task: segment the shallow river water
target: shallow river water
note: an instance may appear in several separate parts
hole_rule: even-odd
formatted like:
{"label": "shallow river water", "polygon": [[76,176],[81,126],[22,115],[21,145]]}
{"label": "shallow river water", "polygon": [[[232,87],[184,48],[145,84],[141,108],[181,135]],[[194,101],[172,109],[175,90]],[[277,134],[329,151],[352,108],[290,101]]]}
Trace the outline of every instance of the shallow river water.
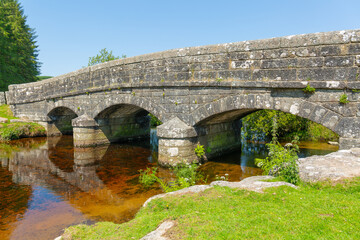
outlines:
{"label": "shallow river water", "polygon": [[[61,234],[63,229],[71,225],[83,223],[90,224],[100,221],[109,221],[117,223],[121,223],[132,219],[140,207],[149,197],[161,193],[161,189],[143,189],[138,182],[139,170],[147,167],[156,166],[156,152],[149,143],[117,144],[112,144],[108,146],[88,149],[73,149],[72,136],[65,136],[56,138],[38,138],[17,140],[6,144],[0,144],[0,239],[53,239]],[[209,182],[214,180],[216,175],[221,176],[228,174],[230,181],[238,181],[248,176],[260,175],[261,171],[254,164],[254,158],[266,156],[266,149],[264,145],[248,143],[236,152],[219,157],[203,164],[200,168],[208,178]],[[321,155],[336,151],[337,147],[331,146],[325,143],[301,143],[301,152],[300,156]],[[159,173],[161,177],[171,178],[171,172],[165,169],[160,169]],[[92,162],[96,163],[88,165]]]}

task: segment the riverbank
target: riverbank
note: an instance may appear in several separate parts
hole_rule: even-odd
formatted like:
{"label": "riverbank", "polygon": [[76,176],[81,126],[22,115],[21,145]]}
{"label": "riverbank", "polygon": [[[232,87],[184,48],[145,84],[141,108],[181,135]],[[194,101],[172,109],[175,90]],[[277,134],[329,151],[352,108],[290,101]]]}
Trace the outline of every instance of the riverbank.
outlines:
{"label": "riverbank", "polygon": [[92,226],[80,225],[67,228],[61,239],[139,239],[153,231],[163,222],[171,220],[172,227],[163,234],[164,239],[297,239],[331,239],[335,238],[346,239],[360,239],[360,234],[357,230],[360,226],[360,216],[356,213],[360,212],[360,178],[354,178],[349,180],[345,180],[335,185],[329,182],[303,184],[296,189],[288,186],[267,189],[262,193],[219,186],[215,186],[202,192],[177,196],[171,195],[153,200],[140,210],[134,219],[124,224],[115,224],[107,222],[101,222]]}
{"label": "riverbank", "polygon": [[8,105],[0,105],[0,142],[3,141],[15,140],[15,139],[31,137],[37,137],[46,136],[46,131],[44,127],[36,123],[31,122],[27,122],[23,120],[14,117]]}
{"label": "riverbank", "polygon": [[360,226],[360,217],[357,213],[360,209],[360,149],[338,151],[324,156],[313,156],[301,159],[299,164],[300,174],[304,182],[297,187],[281,182],[265,182],[271,180],[268,176],[247,178],[239,182],[214,182],[209,185],[195,186],[175,192],[155,196],[149,199],[133,220],[120,225],[106,222],[101,222],[92,226],[80,225],[66,229],[62,239],[155,239],[196,239],[225,239],[330,239],[334,238],[349,239],[355,239],[360,238],[360,234],[357,230]]}

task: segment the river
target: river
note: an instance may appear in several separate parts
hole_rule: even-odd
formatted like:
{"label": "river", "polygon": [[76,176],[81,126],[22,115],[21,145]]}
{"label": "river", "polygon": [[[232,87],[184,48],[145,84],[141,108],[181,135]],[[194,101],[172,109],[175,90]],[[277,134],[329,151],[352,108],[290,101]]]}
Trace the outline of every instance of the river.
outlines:
{"label": "river", "polygon": [[[151,141],[128,144],[112,144],[108,146],[84,149],[73,149],[72,136],[66,136],[54,138],[37,138],[16,140],[8,143],[0,143],[0,239],[52,239],[62,234],[63,229],[69,226],[77,224],[91,224],[101,221],[108,221],[119,223],[131,220],[144,202],[150,197],[161,192],[160,188],[144,189],[138,182],[139,170],[156,165],[156,139],[153,132]],[[216,158],[200,166],[200,170],[207,176],[209,182],[215,180],[216,176],[229,176],[229,181],[238,181],[246,177],[257,175],[262,175],[260,169],[255,166],[254,161],[256,157],[266,157],[266,148],[263,144],[247,143],[239,151]],[[300,156],[323,155],[337,150],[338,148],[324,143],[308,143],[304,142],[300,144],[301,150]],[[159,175],[164,178],[172,178],[171,171],[160,168]]]}

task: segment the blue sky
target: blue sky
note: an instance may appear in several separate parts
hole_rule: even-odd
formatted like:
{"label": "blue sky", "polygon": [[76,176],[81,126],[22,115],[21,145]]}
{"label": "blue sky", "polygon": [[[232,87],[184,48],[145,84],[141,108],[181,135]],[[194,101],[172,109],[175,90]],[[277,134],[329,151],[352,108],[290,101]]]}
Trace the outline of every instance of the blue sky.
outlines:
{"label": "blue sky", "polygon": [[39,59],[42,63],[41,75],[55,76],[74,71],[87,65],[89,57],[97,54],[101,48],[112,50],[115,55],[125,54],[129,57],[154,52],[177,48],[260,39],[298,34],[360,28],[360,0],[273,0],[237,1],[187,0],[177,1],[135,0],[129,1],[111,0],[19,0],[23,7],[29,25],[36,31],[39,48]]}

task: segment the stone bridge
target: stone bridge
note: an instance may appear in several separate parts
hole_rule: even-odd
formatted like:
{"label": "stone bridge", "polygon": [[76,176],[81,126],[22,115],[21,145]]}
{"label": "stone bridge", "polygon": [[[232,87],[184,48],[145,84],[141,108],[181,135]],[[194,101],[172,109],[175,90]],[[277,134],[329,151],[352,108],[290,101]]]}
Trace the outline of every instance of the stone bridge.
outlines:
{"label": "stone bridge", "polygon": [[[49,135],[74,133],[74,145],[79,146],[92,146],[147,136],[149,132],[149,112],[164,123],[158,127],[159,147],[159,162],[164,165],[175,164],[183,160],[192,161],[197,159],[194,152],[197,142],[212,150],[206,154],[210,157],[240,146],[240,119],[248,114],[261,109],[272,109],[291,113],[321,124],[340,135],[340,147],[344,149],[360,145],[360,46],[360,30],[344,31],[299,35],[260,40],[178,49],[117,60],[81,69],[74,72],[38,82],[10,86],[5,98],[16,116],[39,122],[46,126]],[[307,93],[302,90],[308,85],[316,89],[315,93]],[[349,103],[343,104],[338,101],[343,94],[347,95]]]}

